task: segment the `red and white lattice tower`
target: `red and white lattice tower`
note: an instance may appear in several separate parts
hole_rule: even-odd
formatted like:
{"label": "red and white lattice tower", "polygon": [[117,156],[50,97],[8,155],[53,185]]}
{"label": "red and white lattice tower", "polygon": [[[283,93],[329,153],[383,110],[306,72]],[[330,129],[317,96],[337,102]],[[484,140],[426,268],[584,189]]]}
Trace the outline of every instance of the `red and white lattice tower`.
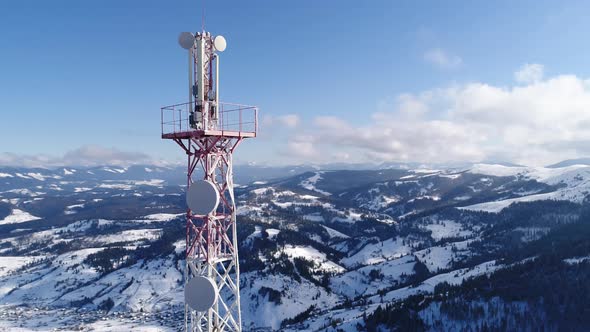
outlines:
{"label": "red and white lattice tower", "polygon": [[188,51],[189,83],[189,102],[161,108],[162,138],[173,140],[183,149],[187,156],[187,191],[186,240],[185,299],[185,325],[187,331],[242,331],[241,326],[238,247],[236,228],[236,210],[232,169],[232,156],[238,145],[246,138],[257,137],[257,107],[219,102],[219,55],[226,47],[225,39],[203,31],[195,34],[184,32],[179,37],[179,44]]}

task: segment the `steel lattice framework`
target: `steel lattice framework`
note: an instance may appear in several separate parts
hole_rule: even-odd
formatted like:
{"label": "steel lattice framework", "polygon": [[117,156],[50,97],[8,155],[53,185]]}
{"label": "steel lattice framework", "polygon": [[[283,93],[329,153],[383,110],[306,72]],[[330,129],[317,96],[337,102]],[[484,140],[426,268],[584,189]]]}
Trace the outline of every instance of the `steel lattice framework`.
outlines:
{"label": "steel lattice framework", "polygon": [[241,320],[239,292],[239,272],[236,225],[236,213],[232,169],[232,153],[243,139],[242,137],[206,136],[199,138],[191,138],[184,142],[180,139],[174,139],[183,149],[186,153],[188,158],[187,186],[189,187],[198,174],[215,185],[220,195],[220,205],[217,211],[213,214],[203,216],[195,215],[189,210],[187,214],[186,229],[186,260],[185,281],[197,276],[207,276],[217,285],[220,295],[215,305],[207,312],[193,312],[185,305],[187,330],[198,331],[241,331]]}

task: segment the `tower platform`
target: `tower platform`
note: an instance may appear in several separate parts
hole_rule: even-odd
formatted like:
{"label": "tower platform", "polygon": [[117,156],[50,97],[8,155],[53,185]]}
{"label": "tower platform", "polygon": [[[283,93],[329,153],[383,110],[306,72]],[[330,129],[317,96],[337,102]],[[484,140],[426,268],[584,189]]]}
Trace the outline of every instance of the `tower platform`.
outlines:
{"label": "tower platform", "polygon": [[172,133],[162,134],[162,139],[182,139],[199,138],[213,136],[229,137],[242,138],[251,138],[256,137],[256,133],[254,132],[226,131],[228,130],[193,130],[189,131],[179,132]]}
{"label": "tower platform", "polygon": [[218,119],[205,121],[202,125],[203,129],[190,127],[190,102],[161,107],[161,135],[162,139],[184,139],[210,137],[249,138],[256,137],[258,128],[258,111],[257,107],[253,106],[228,103],[219,103]]}

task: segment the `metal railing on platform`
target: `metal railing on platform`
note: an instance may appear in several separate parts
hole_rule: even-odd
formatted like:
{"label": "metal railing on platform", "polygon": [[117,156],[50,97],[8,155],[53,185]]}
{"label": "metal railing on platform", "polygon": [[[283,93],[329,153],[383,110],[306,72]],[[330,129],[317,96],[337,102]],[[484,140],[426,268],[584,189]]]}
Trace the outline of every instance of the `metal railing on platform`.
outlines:
{"label": "metal railing on platform", "polygon": [[[190,118],[190,103],[182,103],[173,105],[167,106],[161,108],[161,127],[162,135],[184,133],[197,130],[212,130],[252,134],[256,134],[258,128],[257,107],[252,106],[228,103],[219,103],[218,108],[218,119],[214,120],[210,119],[201,124],[203,128],[195,128],[191,127]],[[194,116],[200,116],[196,112]]]}

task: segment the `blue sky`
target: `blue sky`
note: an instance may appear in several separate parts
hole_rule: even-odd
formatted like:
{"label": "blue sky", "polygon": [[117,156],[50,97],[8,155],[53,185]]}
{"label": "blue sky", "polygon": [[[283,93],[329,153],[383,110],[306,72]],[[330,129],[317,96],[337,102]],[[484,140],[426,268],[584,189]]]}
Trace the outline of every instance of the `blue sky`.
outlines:
{"label": "blue sky", "polygon": [[[585,79],[589,76],[587,36],[589,3],[582,1],[451,1],[206,1],[206,5],[206,30],[226,36],[228,48],[222,55],[221,96],[224,101],[258,105],[261,113],[261,136],[241,146],[237,161],[266,163],[396,161],[435,161],[503,159],[516,162],[541,163],[588,154],[584,147],[590,136],[579,124],[588,119],[580,117],[576,123],[569,123],[550,141],[524,134],[549,129],[564,107],[576,116],[587,104]],[[0,110],[0,153],[13,162],[38,154],[59,157],[79,153],[94,153],[108,163],[109,150],[160,160],[176,161],[183,156],[174,144],[160,139],[159,107],[185,101],[186,55],[177,44],[178,32],[201,30],[202,1],[1,1],[0,6]],[[538,111],[545,124],[514,118],[515,128],[504,129],[501,119],[488,120],[487,112],[509,114],[524,107],[533,118]],[[516,79],[516,71],[532,72],[533,78]],[[558,105],[573,94],[580,99],[570,105]],[[546,90],[557,94],[539,106],[539,97],[547,96]],[[426,130],[435,134],[420,139]],[[522,157],[522,149],[530,152]]]}

